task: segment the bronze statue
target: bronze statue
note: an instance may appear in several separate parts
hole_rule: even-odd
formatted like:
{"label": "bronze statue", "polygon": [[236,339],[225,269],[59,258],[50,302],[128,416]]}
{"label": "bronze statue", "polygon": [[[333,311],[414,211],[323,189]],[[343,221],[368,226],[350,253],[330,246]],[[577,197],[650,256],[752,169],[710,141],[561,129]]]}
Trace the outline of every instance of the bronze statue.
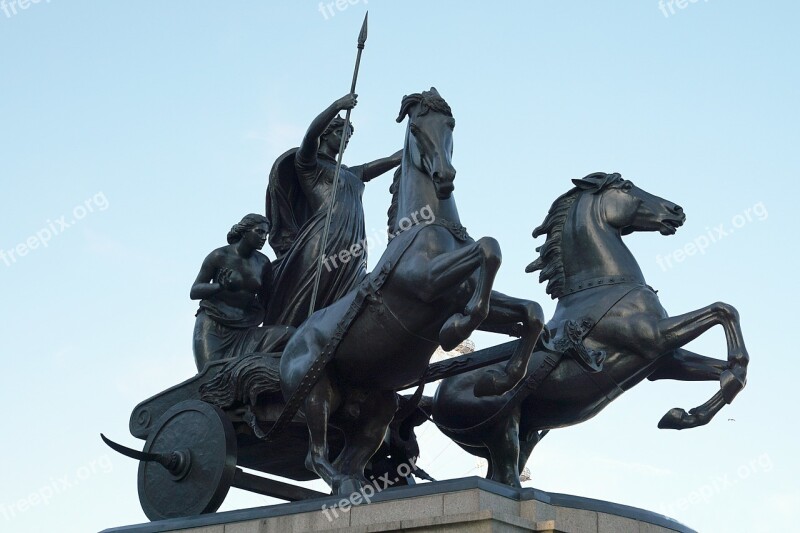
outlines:
{"label": "bronze statue", "polygon": [[[364,18],[351,90],[314,118],[299,148],[284,153],[273,165],[267,191],[266,217],[250,213],[229,232],[227,245],[207,255],[190,295],[201,301],[193,337],[197,375],[138,404],[130,418],[131,434],[146,441],[142,452],[102,439],[117,452],[140,460],[139,493],[143,509],[151,520],[215,512],[231,486],[292,501],[320,497],[320,493],[249,473],[238,466],[301,481],[320,477],[339,495],[350,495],[369,483],[367,477],[399,473],[398,463],[420,455],[412,430],[431,413],[440,429],[468,452],[489,460],[488,478],[519,488],[519,475],[535,446],[549,430],[589,420],[626,389],[646,379],[719,380],[721,390],[704,404],[689,411],[674,408],[659,421],[660,428],[684,429],[705,424],[745,386],[748,360],[736,310],[723,302],[670,319],[621,237],[638,230],[673,234],[686,218],[681,207],[643,191],[617,174],[596,173],[574,181],[575,187],[557,199],[533,237],[548,236],[527,272],[540,271],[548,294],[559,300],[554,317],[545,327],[541,306],[532,301],[510,297],[491,290],[502,260],[498,242],[489,236],[474,241],[461,223],[453,193],[456,171],[451,162],[455,122],[449,105],[435,89],[404,96],[397,122],[409,119],[402,152],[356,167],[341,166],[341,155],[353,131],[348,118],[357,101],[355,82],[367,32]],[[397,166],[392,185],[388,224],[390,243],[371,274],[366,272],[363,184]],[[436,348],[453,349],[477,329],[511,334],[520,340],[431,364]],[[728,345],[727,362],[693,353],[681,347],[718,323],[724,327]],[[443,379],[434,399],[422,398],[422,384]],[[268,238],[278,257],[274,265],[260,251]],[[403,398],[395,392],[417,385],[416,394]],[[418,469],[408,473],[430,478]]]}
{"label": "bronze statue", "polygon": [[214,250],[206,257],[190,292],[191,299],[200,301],[193,337],[193,350],[198,371],[202,370],[209,362],[255,352],[280,352],[295,329],[289,326],[269,326],[259,327],[263,322],[273,286],[272,271],[269,259],[259,251],[265,243],[270,229],[268,220],[262,215],[248,214],[229,231],[227,238],[229,245]]}
{"label": "bronze statue", "polygon": [[[367,256],[362,197],[365,183],[399,165],[401,152],[369,163],[353,167],[342,166],[339,177],[339,188],[332,210],[329,235],[324,251],[322,245],[327,211],[331,198],[337,155],[344,136],[345,146],[353,131],[352,125],[345,132],[345,121],[336,115],[339,111],[352,109],[357,103],[356,94],[348,94],[336,100],[312,122],[299,148],[290,150],[277,159],[271,172],[267,192],[266,213],[272,225],[270,244],[276,254],[274,303],[267,312],[266,323],[299,326],[308,316],[311,308],[314,280],[322,253],[328,261],[321,271],[319,291],[313,308],[318,309],[332,304],[358,285],[365,277]],[[340,251],[347,254],[348,261],[340,261]]]}
{"label": "bronze statue", "polygon": [[[594,416],[620,394],[646,378],[650,380],[719,381],[722,388],[706,403],[687,412],[675,407],[660,420],[659,428],[684,429],[704,425],[745,386],[748,360],[737,311],[726,303],[717,303],[676,317],[668,317],[654,290],[648,286],[636,261],[621,237],[636,231],[658,231],[663,235],[672,235],[686,220],[681,206],[645,192],[617,174],[596,173],[574,181],[575,187],[555,201],[542,225],[534,230],[533,237],[547,234],[547,241],[537,249],[541,255],[525,271],[540,271],[540,281],[547,281],[547,293],[558,300],[556,311],[547,328],[549,339],[534,353],[525,379],[509,393],[501,397],[477,398],[472,389],[483,377],[483,370],[469,372],[442,380],[431,407],[434,419],[440,429],[470,453],[489,461],[488,478],[519,488],[519,475],[534,447],[549,429],[577,424]],[[728,346],[728,361],[707,357],[681,348],[715,325],[723,326]]]}
{"label": "bronze statue", "polygon": [[[522,377],[544,321],[539,304],[493,293],[491,287],[501,259],[498,242],[486,236],[475,242],[461,225],[453,194],[456,171],[451,162],[454,121],[448,103],[434,89],[404,97],[397,122],[409,118],[401,166],[395,174],[389,228],[394,236],[379,262],[358,288],[305,320],[285,348],[280,362],[281,384],[287,402],[285,411],[266,435],[267,441],[287,425],[301,406],[309,426],[310,444],[306,465],[330,485],[337,494],[349,494],[362,486],[365,465],[380,445],[398,406],[395,391],[421,383],[432,355],[440,344],[446,349],[455,347],[482,323],[501,326],[522,323],[522,339],[516,352],[506,365],[475,385],[482,394],[499,394],[511,387]],[[348,437],[343,450],[332,463],[328,457],[328,423],[344,430]],[[419,220],[423,209],[431,214],[430,223]]]}

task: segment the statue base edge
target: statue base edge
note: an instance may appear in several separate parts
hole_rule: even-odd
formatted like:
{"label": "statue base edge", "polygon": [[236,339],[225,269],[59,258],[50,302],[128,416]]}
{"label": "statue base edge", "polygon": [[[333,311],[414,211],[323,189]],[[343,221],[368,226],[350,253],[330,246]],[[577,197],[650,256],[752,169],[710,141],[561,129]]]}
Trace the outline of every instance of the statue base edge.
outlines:
{"label": "statue base edge", "polygon": [[282,504],[105,529],[102,533],[165,533],[179,531],[183,533],[257,533],[313,531],[346,531],[356,533],[405,530],[424,532],[516,532],[531,531],[543,533],[657,533],[666,532],[697,533],[676,520],[657,513],[621,504],[571,495],[545,492],[534,488],[515,489],[480,477],[465,478],[386,489],[369,498],[371,503],[362,502],[345,510],[339,503],[348,498],[329,496]]}

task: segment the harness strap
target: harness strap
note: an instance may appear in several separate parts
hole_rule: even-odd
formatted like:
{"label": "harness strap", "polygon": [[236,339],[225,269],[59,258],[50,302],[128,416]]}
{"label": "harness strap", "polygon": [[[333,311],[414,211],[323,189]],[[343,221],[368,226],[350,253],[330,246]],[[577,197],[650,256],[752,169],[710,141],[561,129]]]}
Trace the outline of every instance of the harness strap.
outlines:
{"label": "harness strap", "polygon": [[[516,401],[520,395],[527,396],[537,389],[561,361],[567,352],[566,350],[555,350],[541,343],[546,354],[544,359],[532,374],[523,380],[512,389],[505,404],[487,419],[467,428],[451,428],[436,422],[428,415],[428,419],[446,432],[456,435],[470,433],[486,426],[505,415],[516,405]],[[581,338],[587,336],[594,328],[599,321],[607,315],[609,311],[633,291],[644,286],[638,284],[625,292],[609,306],[596,321],[592,320],[581,333]]]}
{"label": "harness strap", "polygon": [[[327,364],[333,359],[340,344],[348,330],[363,310],[368,299],[379,300],[379,292],[392,270],[415,240],[420,231],[430,224],[416,226],[417,230],[408,237],[394,257],[394,261],[386,260],[376,275],[373,270],[359,286],[354,299],[346,312],[339,321],[334,332],[287,402],[278,418],[269,430],[263,433],[263,440],[270,441],[278,434],[292,421],[310,392],[320,379]],[[465,241],[469,238],[465,228],[461,225],[444,219],[435,219],[432,224],[444,227],[458,240]],[[260,425],[253,419],[254,434],[258,435],[259,431],[254,430]],[[414,396],[422,396],[422,384]],[[401,327],[406,328],[400,321]]]}
{"label": "harness strap", "polygon": [[593,288],[628,283],[632,283],[641,284],[641,280],[637,277],[633,276],[612,275],[588,279],[578,282],[574,282],[565,288],[559,296],[559,298],[581,291]]}
{"label": "harness strap", "polygon": [[427,376],[427,370],[421,378],[413,395],[407,399],[401,396],[400,397],[400,405],[395,414],[394,420],[403,420],[412,414],[417,408],[422,397]]}
{"label": "harness strap", "polygon": [[[333,358],[346,333],[363,310],[368,299],[375,299],[379,297],[379,292],[392,270],[392,261],[386,260],[377,273],[371,272],[358,287],[355,297],[345,313],[339,321],[333,334],[302,379],[300,383],[286,403],[279,417],[268,431],[264,433],[263,440],[270,441],[291,422],[310,392],[320,379],[326,366]],[[414,241],[418,231],[406,239],[396,256],[395,265]]]}
{"label": "harness strap", "polygon": [[522,393],[526,396],[532,392],[537,388],[559,363],[563,357],[564,353],[552,352],[548,351],[543,361],[533,373],[512,389],[508,399],[492,416],[468,428],[451,428],[436,422],[428,415],[428,419],[446,432],[456,435],[464,434],[472,432],[487,426],[492,423],[497,419],[506,415],[516,404],[516,400]]}

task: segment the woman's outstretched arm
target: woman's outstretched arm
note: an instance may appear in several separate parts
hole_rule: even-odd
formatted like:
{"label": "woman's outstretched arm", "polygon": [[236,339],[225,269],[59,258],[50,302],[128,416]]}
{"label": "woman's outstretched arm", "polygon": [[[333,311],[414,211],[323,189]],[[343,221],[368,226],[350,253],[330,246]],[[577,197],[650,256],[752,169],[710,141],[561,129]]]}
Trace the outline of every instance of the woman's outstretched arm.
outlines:
{"label": "woman's outstretched arm", "polygon": [[[402,158],[403,151],[402,149],[389,156],[361,165],[361,178],[363,182],[367,182],[400,165]],[[352,171],[356,171],[355,167]]]}

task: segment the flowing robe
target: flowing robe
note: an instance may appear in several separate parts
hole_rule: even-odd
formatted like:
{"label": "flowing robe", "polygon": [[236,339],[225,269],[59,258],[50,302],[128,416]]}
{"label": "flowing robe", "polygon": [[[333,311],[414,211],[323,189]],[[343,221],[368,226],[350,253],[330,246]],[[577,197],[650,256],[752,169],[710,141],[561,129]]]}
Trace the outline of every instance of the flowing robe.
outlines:
{"label": "flowing robe", "polygon": [[264,308],[255,301],[249,309],[238,309],[212,298],[201,300],[197,314],[193,337],[193,350],[198,371],[200,371],[210,362],[222,359],[238,357],[256,352],[263,353],[282,351],[295,329],[283,326],[259,326],[264,315]]}
{"label": "flowing robe", "polygon": [[[273,167],[267,192],[267,216],[271,224],[270,243],[278,258],[273,264],[275,281],[264,324],[279,324],[297,327],[308,317],[315,277],[318,268],[336,164],[334,160],[319,155],[314,161],[302,161],[295,157],[297,150],[293,149],[281,156]],[[324,254],[327,260],[321,270],[320,281],[315,310],[328,306],[357,286],[366,275],[366,249],[365,228],[362,198],[364,186],[361,176],[361,167],[349,168],[342,165],[339,177],[339,187],[333,208],[328,239]],[[317,202],[303,194],[303,188],[312,189],[321,202]]]}

